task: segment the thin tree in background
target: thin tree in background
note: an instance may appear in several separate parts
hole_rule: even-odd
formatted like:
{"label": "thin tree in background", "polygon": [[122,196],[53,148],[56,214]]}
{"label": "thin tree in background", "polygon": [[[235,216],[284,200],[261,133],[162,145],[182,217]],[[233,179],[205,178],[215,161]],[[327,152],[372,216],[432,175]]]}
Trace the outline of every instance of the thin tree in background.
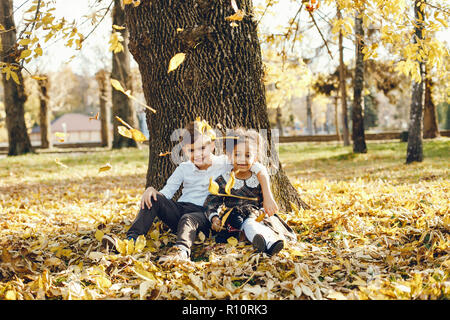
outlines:
{"label": "thin tree in background", "polygon": [[99,90],[99,105],[100,107],[99,116],[101,123],[101,145],[104,147],[110,148],[111,146],[110,120],[111,115],[110,108],[108,105],[108,82],[109,76],[107,71],[101,68],[96,74],[96,79],[98,84]]}
{"label": "thin tree in background", "polygon": [[[419,80],[413,79],[412,90],[412,95],[410,111],[410,117],[408,135],[408,143],[407,148],[406,163],[419,162],[423,161],[423,140],[422,135],[423,125],[422,118],[424,94],[424,63],[420,58],[417,62],[421,79]],[[414,26],[415,31],[413,37],[413,43],[421,45],[420,44],[423,39],[424,21],[424,14],[421,5],[424,1],[422,0],[415,0],[414,2],[415,28]]]}
{"label": "thin tree in background", "polygon": [[[132,79],[130,69],[130,54],[128,48],[128,32],[125,27],[125,15],[121,0],[114,0],[114,6],[112,16],[113,32],[118,32],[123,39],[122,43],[123,49],[122,51],[112,53],[112,67],[111,78],[119,81],[126,90],[132,90]],[[126,95],[121,92],[116,90],[112,90],[112,109],[113,115],[119,117],[133,127],[136,127],[137,123],[137,117],[135,109],[131,100]],[[115,118],[113,121],[113,138],[112,147],[116,149],[126,147],[136,147],[138,146],[135,140],[120,135],[118,131],[118,126],[121,125]]]}
{"label": "thin tree in background", "polygon": [[[17,49],[16,38],[16,29],[14,21],[13,0],[2,0],[0,3],[0,24],[5,29],[0,32],[1,45],[0,48],[0,61],[10,65],[10,70],[14,73],[2,72],[2,80],[4,91],[4,101],[6,117],[6,126],[8,134],[8,142],[9,146],[8,153],[9,156],[25,154],[33,151],[25,122],[25,117],[24,104],[27,98],[25,92],[23,79],[20,66],[17,65],[16,60],[20,53]],[[13,66],[17,68],[12,71]]]}
{"label": "thin tree in background", "polygon": [[433,88],[433,81],[431,75],[426,71],[425,84],[424,111],[423,114],[423,139],[432,139],[440,136],[438,125],[437,111],[436,106],[433,100],[432,92]]}
{"label": "thin tree in background", "polygon": [[354,82],[354,93],[352,111],[352,130],[353,152],[358,153],[366,153],[367,149],[365,141],[364,126],[363,110],[362,106],[363,102],[362,95],[363,97],[364,79],[364,62],[363,60],[364,56],[362,51],[364,44],[364,38],[363,19],[361,14],[363,9],[362,4],[356,9],[355,18],[355,46],[356,50],[355,54],[356,58]]}
{"label": "thin tree in background", "polygon": [[[346,81],[346,76],[345,72],[346,70],[344,62],[343,43],[343,36],[342,31],[339,31],[338,42],[339,40],[339,82],[340,96],[341,106],[342,128],[342,134],[344,146],[350,146],[350,138],[348,122],[347,94]],[[342,19],[341,11],[337,3],[337,18]],[[336,113],[337,111],[337,105],[336,107]]]}
{"label": "thin tree in background", "polygon": [[44,75],[40,76],[38,81],[39,91],[40,110],[39,115],[40,122],[41,148],[45,149],[52,148],[51,131],[50,116],[49,97],[48,92],[50,84],[48,77]]}

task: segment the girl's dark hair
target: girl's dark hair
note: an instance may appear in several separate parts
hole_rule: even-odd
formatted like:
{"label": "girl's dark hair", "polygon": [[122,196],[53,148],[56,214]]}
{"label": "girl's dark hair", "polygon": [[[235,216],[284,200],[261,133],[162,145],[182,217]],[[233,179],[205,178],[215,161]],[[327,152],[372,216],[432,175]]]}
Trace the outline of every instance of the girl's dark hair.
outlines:
{"label": "girl's dark hair", "polygon": [[262,138],[258,132],[252,129],[247,129],[241,127],[234,129],[229,132],[227,130],[227,137],[225,141],[224,151],[228,154],[232,154],[236,146],[241,143],[248,143],[256,146],[257,153],[256,157],[257,161],[262,162],[263,158],[262,152],[264,148],[263,147],[263,142]]}

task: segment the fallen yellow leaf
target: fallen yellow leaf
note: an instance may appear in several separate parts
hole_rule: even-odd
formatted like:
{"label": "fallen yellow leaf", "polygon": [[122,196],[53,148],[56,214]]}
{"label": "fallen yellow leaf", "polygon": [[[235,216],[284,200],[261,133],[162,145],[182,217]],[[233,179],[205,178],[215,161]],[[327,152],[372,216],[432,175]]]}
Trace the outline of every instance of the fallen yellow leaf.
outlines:
{"label": "fallen yellow leaf", "polygon": [[237,246],[238,242],[238,241],[235,237],[231,237],[227,239],[228,244],[229,244],[233,246]]}

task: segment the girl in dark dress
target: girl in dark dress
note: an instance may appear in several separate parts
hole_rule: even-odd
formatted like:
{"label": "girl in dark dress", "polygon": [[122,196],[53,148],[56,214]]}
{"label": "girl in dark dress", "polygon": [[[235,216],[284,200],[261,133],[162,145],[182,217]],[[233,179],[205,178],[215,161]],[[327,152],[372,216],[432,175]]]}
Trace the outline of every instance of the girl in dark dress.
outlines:
{"label": "girl in dark dress", "polygon": [[296,236],[292,229],[276,214],[269,217],[262,208],[263,197],[260,184],[255,174],[250,171],[252,165],[256,160],[263,164],[260,154],[262,138],[255,130],[236,129],[232,135],[233,139],[227,141],[227,154],[233,165],[233,169],[217,177],[213,182],[211,178],[210,189],[211,194],[206,199],[204,205],[207,217],[211,223],[211,228],[217,232],[215,236],[216,242],[222,243],[232,236],[238,239],[243,235],[249,240],[258,251],[273,255],[283,249],[286,241],[296,241]]}

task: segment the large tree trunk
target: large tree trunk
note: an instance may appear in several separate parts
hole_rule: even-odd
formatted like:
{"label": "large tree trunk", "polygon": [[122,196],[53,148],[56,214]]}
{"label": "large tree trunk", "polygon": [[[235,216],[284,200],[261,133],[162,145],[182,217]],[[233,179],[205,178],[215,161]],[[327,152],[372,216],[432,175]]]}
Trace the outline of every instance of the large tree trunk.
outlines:
{"label": "large tree trunk", "polygon": [[99,104],[100,108],[99,115],[101,123],[101,143],[103,147],[111,148],[110,119],[110,109],[108,105],[108,90],[107,90],[109,75],[105,70],[101,70],[96,73],[96,78],[98,83],[99,91]]}
{"label": "large tree trunk", "polygon": [[[240,126],[257,129],[269,129],[269,122],[267,113],[264,84],[262,80],[263,68],[260,47],[255,24],[250,15],[252,8],[249,0],[239,2],[239,7],[247,13],[244,19],[237,22],[238,26],[234,27],[224,18],[234,13],[229,1],[201,1],[161,0],[143,2],[137,7],[129,6],[125,8],[127,16],[127,26],[130,33],[129,48],[138,64],[142,78],[143,90],[148,105],[156,109],[156,114],[147,112],[147,123],[150,134],[149,145],[149,163],[147,175],[147,186],[151,185],[160,189],[175,168],[175,164],[167,157],[160,157],[158,153],[171,150],[178,141],[171,141],[171,134],[177,129],[183,128],[186,123],[200,117],[213,125],[220,124],[225,128]],[[290,209],[289,200],[298,206],[307,207],[296,190],[289,181],[280,164],[279,168],[271,178],[274,195],[282,209]],[[186,53],[186,59],[176,70],[168,73],[168,63],[176,53]],[[275,163],[279,158],[275,151],[271,156]],[[268,130],[269,142],[271,141],[270,129]]]}
{"label": "large tree trunk", "polygon": [[[408,164],[414,162],[421,162],[423,159],[423,144],[422,135],[423,125],[422,120],[424,92],[424,62],[419,61],[420,74],[423,80],[417,83],[414,79],[412,86],[412,95],[410,111],[410,118],[408,136],[408,140],[406,162]],[[414,4],[415,20],[415,34],[413,37],[413,42],[417,44],[418,39],[423,40],[423,20],[419,17],[424,17],[424,14],[420,7],[421,0],[415,0]]]}
{"label": "large tree trunk", "polygon": [[364,82],[364,68],[363,55],[362,51],[364,42],[364,33],[362,17],[357,9],[356,11],[355,24],[356,60],[354,82],[354,96],[352,110],[352,130],[353,152],[358,153],[366,153],[367,149],[365,141],[363,112],[362,105],[363,100],[362,97]]}
{"label": "large tree trunk", "polygon": [[41,76],[41,78],[38,82],[40,93],[40,115],[39,113],[40,123],[41,147],[45,149],[52,148],[51,132],[50,115],[50,110],[48,101],[49,101],[48,91],[49,87],[49,81],[47,76]]}
{"label": "large tree trunk", "polygon": [[[128,30],[113,30],[117,32],[120,32],[123,38],[123,51],[116,53],[112,52],[112,67],[111,78],[118,80],[126,90],[132,90],[132,79],[130,71],[130,54],[128,48]],[[112,109],[113,115],[119,117],[131,126],[135,128],[137,125],[137,117],[136,112],[131,100],[123,93],[113,89],[112,92]],[[116,149],[126,147],[138,147],[136,141],[123,136],[118,133],[118,126],[123,125],[115,119],[113,121],[113,138],[112,147]],[[114,6],[112,18],[113,25],[124,26],[125,22],[125,13],[120,0],[114,0]]]}
{"label": "large tree trunk", "polygon": [[[25,154],[33,151],[26,126],[24,114],[24,104],[26,100],[26,95],[24,89],[24,83],[20,69],[14,70],[17,74],[20,84],[17,84],[11,76],[7,81],[5,73],[2,73],[2,79],[4,90],[4,101],[6,117],[6,126],[8,134],[8,139],[9,147],[8,156]],[[1,40],[0,53],[1,61],[7,63],[16,63],[15,59],[21,54],[16,49],[16,31],[13,14],[13,4],[12,0],[2,0],[0,3],[0,24],[6,29],[0,32]]]}
{"label": "large tree trunk", "polygon": [[[348,123],[348,117],[347,98],[346,79],[344,59],[343,48],[343,35],[341,31],[339,33],[339,85],[342,113],[342,134],[343,138],[344,146],[350,146],[350,137]],[[340,10],[338,6],[337,11],[337,18],[342,20],[342,15]]]}
{"label": "large tree trunk", "polygon": [[433,101],[432,96],[432,91],[433,83],[431,78],[427,77],[425,80],[425,93],[423,121],[423,139],[430,139],[435,138],[440,136],[438,127],[437,112],[436,107]]}

